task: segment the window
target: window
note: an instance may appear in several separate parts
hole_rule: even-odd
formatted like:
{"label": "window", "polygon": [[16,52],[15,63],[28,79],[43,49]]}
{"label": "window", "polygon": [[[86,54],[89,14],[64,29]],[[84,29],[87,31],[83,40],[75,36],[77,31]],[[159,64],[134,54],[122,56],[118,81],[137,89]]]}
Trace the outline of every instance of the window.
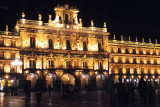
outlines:
{"label": "window", "polygon": [[34,37],[30,37],[30,47],[35,48],[35,38]]}
{"label": "window", "polygon": [[69,50],[71,49],[70,42],[70,40],[66,40],[66,49]]}
{"label": "window", "polygon": [[67,67],[71,67],[71,62],[70,61],[66,61],[66,65]]}
{"label": "window", "polygon": [[15,59],[15,53],[11,53],[11,59]]}
{"label": "window", "polygon": [[3,59],[4,57],[4,52],[0,52],[0,59]]}
{"label": "window", "polygon": [[35,60],[30,60],[30,68],[35,68],[35,64],[36,66],[35,61]]}
{"label": "window", "polygon": [[86,42],[83,42],[83,50],[86,51],[87,51],[87,46]]}
{"label": "window", "polygon": [[87,68],[87,62],[83,62],[83,68]]}
{"label": "window", "polygon": [[49,39],[49,48],[52,49],[53,48],[53,44],[52,39]]}
{"label": "window", "polygon": [[53,67],[53,61],[51,60],[49,60],[49,67]]}
{"label": "window", "polygon": [[4,40],[2,38],[0,41],[0,46],[4,46]]}
{"label": "window", "polygon": [[99,69],[103,69],[103,62],[99,62],[98,65],[99,65]]}
{"label": "window", "polygon": [[101,47],[101,43],[98,43],[98,51],[102,51]]}
{"label": "window", "polygon": [[16,46],[16,41],[11,41],[11,46],[14,47]]}

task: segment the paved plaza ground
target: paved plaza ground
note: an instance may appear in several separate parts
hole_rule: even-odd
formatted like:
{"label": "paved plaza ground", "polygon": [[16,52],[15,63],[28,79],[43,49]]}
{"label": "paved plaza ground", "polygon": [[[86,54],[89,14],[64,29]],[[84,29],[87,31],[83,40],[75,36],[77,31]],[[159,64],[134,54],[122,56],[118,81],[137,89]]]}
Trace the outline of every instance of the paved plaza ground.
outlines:
{"label": "paved plaza ground", "polygon": [[[47,92],[46,92],[42,94],[41,104],[39,105],[36,104],[36,101],[34,93],[31,94],[31,102],[30,107],[65,107],[112,107],[110,104],[110,100],[109,93],[106,91],[80,91],[78,95],[74,95],[73,97],[65,98],[63,98],[61,92],[52,92],[51,96],[50,94],[49,96]],[[25,102],[25,97],[23,93],[21,93],[17,96],[10,96],[4,97],[4,93],[1,92],[0,95],[0,107],[26,107]],[[160,92],[158,91],[156,91],[156,102],[154,107],[160,107]],[[136,101],[135,105],[129,106],[130,107],[143,107],[137,102]],[[154,106],[144,105],[147,107],[152,107]],[[113,107],[117,107],[119,106],[114,105]]]}

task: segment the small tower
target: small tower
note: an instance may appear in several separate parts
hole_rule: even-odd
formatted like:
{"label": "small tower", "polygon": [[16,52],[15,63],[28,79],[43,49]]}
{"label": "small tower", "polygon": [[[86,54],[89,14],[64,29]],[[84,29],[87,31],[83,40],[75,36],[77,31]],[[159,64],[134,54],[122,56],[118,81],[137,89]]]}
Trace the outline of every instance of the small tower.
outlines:
{"label": "small tower", "polygon": [[22,19],[25,19],[25,14],[26,13],[22,12]]}
{"label": "small tower", "polygon": [[49,19],[48,22],[49,24],[52,20],[51,21],[52,15],[49,15]]}
{"label": "small tower", "polygon": [[157,39],[155,41],[156,44],[158,44]]}
{"label": "small tower", "polygon": [[123,41],[123,35],[121,35],[121,41]]}
{"label": "small tower", "polygon": [[149,38],[149,43],[151,43],[151,38]]}
{"label": "small tower", "polygon": [[39,21],[41,21],[42,17],[42,16],[39,12],[38,18],[39,16]]}
{"label": "small tower", "polygon": [[137,36],[136,38],[136,42],[138,42]]}
{"label": "small tower", "polygon": [[129,34],[129,39],[128,39],[130,42],[130,36]]}
{"label": "small tower", "polygon": [[94,27],[94,23],[92,19],[91,22],[91,27]]}
{"label": "small tower", "polygon": [[7,36],[9,32],[8,31],[8,25],[6,25],[6,34]]}
{"label": "small tower", "polygon": [[113,39],[115,40],[116,39],[114,34]]}
{"label": "small tower", "polygon": [[142,38],[142,42],[144,43],[144,38]]}

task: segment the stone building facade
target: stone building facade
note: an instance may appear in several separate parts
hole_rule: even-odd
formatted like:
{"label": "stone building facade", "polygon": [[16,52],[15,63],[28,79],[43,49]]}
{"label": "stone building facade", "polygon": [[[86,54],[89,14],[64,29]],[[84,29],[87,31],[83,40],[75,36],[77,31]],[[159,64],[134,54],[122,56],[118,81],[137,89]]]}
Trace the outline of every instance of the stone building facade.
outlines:
{"label": "stone building facade", "polygon": [[149,43],[135,41],[135,42],[130,41],[130,36],[128,41],[124,41],[122,35],[121,40],[116,40],[114,35],[113,40],[109,40],[109,34],[111,33],[107,32],[106,24],[104,21],[104,27],[100,28],[94,27],[94,23],[95,22],[91,21],[91,27],[82,27],[82,19],[78,19],[78,14],[79,10],[76,9],[67,5],[54,7],[56,18],[53,21],[51,15],[49,15],[48,23],[43,23],[41,14],[38,15],[38,21],[25,19],[25,15],[26,14],[22,13],[22,18],[17,21],[14,32],[9,32],[6,25],[6,31],[0,32],[0,87],[2,91],[5,86],[19,86],[23,80],[30,80],[32,89],[36,83],[38,79],[45,81],[45,85],[50,85],[55,88],[60,89],[62,84],[72,84],[73,86],[77,86],[82,89],[85,89],[86,86],[91,89],[103,89],[105,86],[107,78],[113,78],[116,82],[119,76],[123,76],[123,81],[133,81],[137,83],[140,77],[144,76],[146,80],[150,79],[154,82],[159,83],[160,66],[159,55],[160,52],[158,43],[153,44],[150,39]]}

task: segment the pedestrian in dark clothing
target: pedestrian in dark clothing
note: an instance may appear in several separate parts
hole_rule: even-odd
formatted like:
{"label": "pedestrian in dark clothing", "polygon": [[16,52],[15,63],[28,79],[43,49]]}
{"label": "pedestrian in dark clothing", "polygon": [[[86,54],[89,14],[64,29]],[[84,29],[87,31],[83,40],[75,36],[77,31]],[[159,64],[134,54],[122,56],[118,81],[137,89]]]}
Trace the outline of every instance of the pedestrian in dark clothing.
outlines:
{"label": "pedestrian in dark clothing", "polygon": [[8,88],[7,85],[4,89],[5,95],[6,98],[8,94]]}
{"label": "pedestrian in dark clothing", "polygon": [[49,83],[48,90],[50,96],[51,93],[51,85]]}
{"label": "pedestrian in dark clothing", "polygon": [[14,94],[14,88],[15,87],[11,86],[11,96],[15,95]]}
{"label": "pedestrian in dark clothing", "polygon": [[34,88],[35,88],[36,94],[35,93],[36,99],[37,104],[40,104],[41,99],[42,89],[41,84],[38,82],[37,82]]}
{"label": "pedestrian in dark clothing", "polygon": [[152,105],[154,104],[155,98],[155,91],[150,81],[148,84],[148,103]]}
{"label": "pedestrian in dark clothing", "polygon": [[116,97],[117,91],[114,84],[114,81],[110,81],[109,91],[110,95],[110,100],[111,104],[116,104]]}
{"label": "pedestrian in dark clothing", "polygon": [[120,76],[119,81],[116,85],[115,83],[115,86],[117,91],[118,103],[119,105],[123,105],[127,104],[128,100],[127,98],[126,87],[124,83],[122,83],[122,79]]}
{"label": "pedestrian in dark clothing", "polygon": [[25,88],[24,90],[25,94],[25,101],[26,105],[29,105],[30,103],[30,89],[29,88]]}
{"label": "pedestrian in dark clothing", "polygon": [[143,104],[146,104],[147,102],[147,98],[146,100],[147,96],[147,85],[143,78],[144,77],[142,77],[139,82],[138,87],[140,97],[142,100]]}

